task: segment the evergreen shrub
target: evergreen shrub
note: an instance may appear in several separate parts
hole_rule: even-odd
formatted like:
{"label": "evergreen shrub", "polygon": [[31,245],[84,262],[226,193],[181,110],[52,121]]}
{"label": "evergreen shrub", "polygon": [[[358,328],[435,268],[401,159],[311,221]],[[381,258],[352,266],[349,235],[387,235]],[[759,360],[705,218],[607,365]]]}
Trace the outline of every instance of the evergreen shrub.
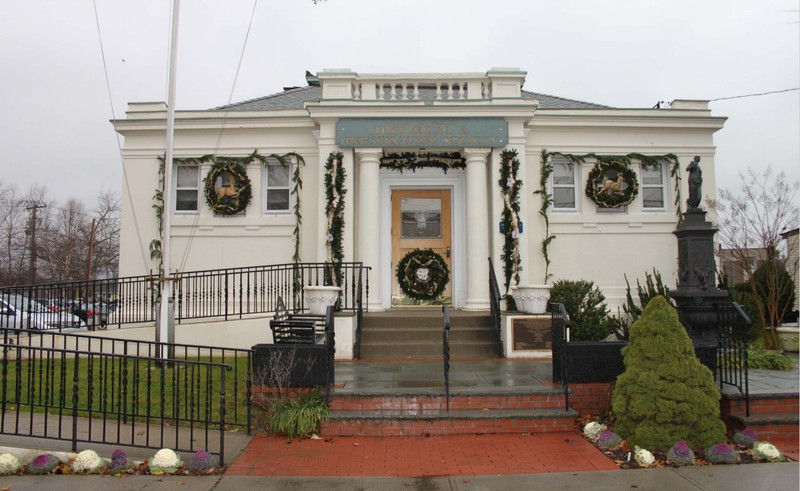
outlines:
{"label": "evergreen shrub", "polygon": [[612,332],[613,328],[609,315],[609,311],[605,303],[605,296],[591,281],[579,280],[559,280],[554,283],[550,293],[549,303],[559,303],[563,304],[570,318],[570,341],[599,341],[605,338]]}
{"label": "evergreen shrub", "polygon": [[630,444],[657,451],[667,451],[675,441],[684,441],[691,447],[705,448],[717,442],[725,441],[725,426],[720,418],[719,395],[712,372],[697,359],[691,340],[680,322],[676,310],[660,295],[648,303],[640,319],[631,326],[630,343],[622,349],[625,371],[618,377],[612,399],[612,409],[617,419],[615,430]]}

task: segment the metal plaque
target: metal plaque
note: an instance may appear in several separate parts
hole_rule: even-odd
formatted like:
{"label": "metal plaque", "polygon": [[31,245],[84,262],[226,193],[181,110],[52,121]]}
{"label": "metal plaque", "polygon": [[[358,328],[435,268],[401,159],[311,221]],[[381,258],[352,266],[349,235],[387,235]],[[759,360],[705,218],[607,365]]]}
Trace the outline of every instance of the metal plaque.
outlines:
{"label": "metal plaque", "polygon": [[536,317],[518,318],[512,319],[512,324],[513,346],[515,351],[520,350],[550,350],[552,346],[551,319],[550,315]]}
{"label": "metal plaque", "polygon": [[508,142],[508,125],[504,118],[343,118],[336,124],[336,141],[338,146],[344,148],[422,148],[505,147]]}

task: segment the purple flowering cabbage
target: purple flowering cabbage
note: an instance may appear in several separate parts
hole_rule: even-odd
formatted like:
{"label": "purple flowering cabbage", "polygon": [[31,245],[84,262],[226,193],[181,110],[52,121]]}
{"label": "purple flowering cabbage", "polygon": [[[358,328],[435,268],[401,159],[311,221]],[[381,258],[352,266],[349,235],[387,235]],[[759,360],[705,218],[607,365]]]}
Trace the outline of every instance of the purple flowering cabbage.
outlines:
{"label": "purple flowering cabbage", "polygon": [[738,454],[729,444],[721,443],[708,448],[705,452],[705,458],[710,462],[714,464],[733,464],[738,462]]}
{"label": "purple flowering cabbage", "polygon": [[614,447],[621,442],[621,437],[617,434],[611,430],[605,429],[600,432],[598,436],[597,445],[602,448],[609,448]]}
{"label": "purple flowering cabbage", "polygon": [[752,448],[754,443],[758,441],[758,435],[754,430],[750,429],[746,429],[733,435],[733,441],[738,444],[746,447],[747,448]]}
{"label": "purple flowering cabbage", "polygon": [[679,465],[677,466],[693,465],[695,460],[695,453],[690,449],[686,443],[682,441],[678,441],[668,450],[667,455],[668,460],[673,463]]}
{"label": "purple flowering cabbage", "polygon": [[110,474],[120,474],[124,473],[130,469],[134,467],[134,463],[128,460],[126,453],[120,449],[116,449],[112,454],[111,461],[108,465],[108,469]]}
{"label": "purple flowering cabbage", "polygon": [[33,459],[31,463],[28,465],[27,472],[30,474],[39,475],[50,474],[57,468],[60,463],[60,460],[52,454],[42,454]]}
{"label": "purple flowering cabbage", "polygon": [[219,458],[216,456],[201,450],[193,454],[187,467],[188,471],[193,474],[203,474],[219,466]]}

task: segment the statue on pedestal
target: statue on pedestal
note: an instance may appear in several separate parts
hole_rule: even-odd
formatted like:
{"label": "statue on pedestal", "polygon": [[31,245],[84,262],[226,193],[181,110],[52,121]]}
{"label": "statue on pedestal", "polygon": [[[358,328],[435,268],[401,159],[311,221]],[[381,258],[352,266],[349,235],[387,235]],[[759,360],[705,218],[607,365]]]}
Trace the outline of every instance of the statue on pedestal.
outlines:
{"label": "statue on pedestal", "polygon": [[694,210],[699,209],[702,195],[702,171],[699,165],[700,160],[700,156],[695,156],[691,163],[686,168],[689,174],[688,180],[689,194],[687,201],[688,210]]}

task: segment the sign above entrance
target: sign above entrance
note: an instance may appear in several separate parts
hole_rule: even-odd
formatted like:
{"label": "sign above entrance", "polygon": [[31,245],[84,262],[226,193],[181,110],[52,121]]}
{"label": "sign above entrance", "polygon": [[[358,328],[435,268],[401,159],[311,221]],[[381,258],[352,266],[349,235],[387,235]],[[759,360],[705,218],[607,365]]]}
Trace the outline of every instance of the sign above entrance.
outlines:
{"label": "sign above entrance", "polygon": [[383,147],[404,148],[422,148],[505,147],[508,142],[508,123],[502,118],[345,118],[338,121],[336,131],[336,142],[340,148],[379,148]]}

